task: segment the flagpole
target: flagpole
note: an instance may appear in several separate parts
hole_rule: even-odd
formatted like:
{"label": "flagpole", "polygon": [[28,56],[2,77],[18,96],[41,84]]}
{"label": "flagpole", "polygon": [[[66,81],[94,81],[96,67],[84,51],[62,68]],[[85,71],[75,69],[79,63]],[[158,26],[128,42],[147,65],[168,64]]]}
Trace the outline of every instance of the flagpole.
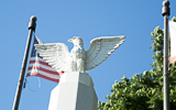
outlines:
{"label": "flagpole", "polygon": [[163,46],[164,44],[164,48],[163,52],[164,50],[163,69],[163,86],[164,90],[163,99],[163,110],[170,110],[169,103],[169,79],[168,64],[168,18],[170,14],[170,7],[169,9],[170,2],[166,0],[167,1],[163,1],[162,15],[164,16],[164,41]]}
{"label": "flagpole", "polygon": [[21,94],[24,80],[24,78],[26,67],[27,62],[28,58],[29,51],[31,42],[31,40],[33,32],[35,32],[36,23],[35,23],[37,20],[38,19],[34,16],[33,15],[30,19],[31,21],[29,23],[29,27],[28,25],[29,32],[27,41],[24,55],[23,60],[23,61],[20,74],[18,83],[16,91],[15,100],[14,98],[13,109],[11,110],[18,110],[19,105],[20,101]]}

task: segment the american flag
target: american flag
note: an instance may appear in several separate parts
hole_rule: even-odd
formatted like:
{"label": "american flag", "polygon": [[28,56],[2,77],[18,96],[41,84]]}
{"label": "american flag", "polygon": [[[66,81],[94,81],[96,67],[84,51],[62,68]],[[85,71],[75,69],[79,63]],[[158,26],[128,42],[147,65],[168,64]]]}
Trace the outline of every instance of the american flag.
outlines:
{"label": "american flag", "polygon": [[43,43],[40,39],[35,36],[34,35],[33,47],[32,45],[31,55],[28,66],[27,78],[29,76],[38,76],[51,81],[56,82],[58,83],[61,76],[64,72],[63,71],[59,71],[59,72],[54,69],[46,62],[45,61],[42,57],[41,58],[37,52],[36,52],[34,44],[43,44]]}

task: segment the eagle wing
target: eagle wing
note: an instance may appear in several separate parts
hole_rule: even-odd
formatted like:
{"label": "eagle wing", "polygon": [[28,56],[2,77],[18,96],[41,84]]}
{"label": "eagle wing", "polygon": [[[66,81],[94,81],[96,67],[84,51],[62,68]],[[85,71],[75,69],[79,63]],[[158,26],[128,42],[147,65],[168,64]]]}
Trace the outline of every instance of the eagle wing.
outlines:
{"label": "eagle wing", "polygon": [[89,70],[94,68],[99,65],[104,61],[106,60],[109,55],[112,55],[110,54],[116,50],[114,49],[116,49],[124,42],[125,38],[125,36],[114,36],[108,37],[109,36],[105,37],[101,37],[93,39],[90,43],[91,43],[91,47],[90,48],[86,53],[86,59],[85,70]]}
{"label": "eagle wing", "polygon": [[51,66],[55,69],[59,71],[67,71],[67,64],[70,56],[69,55],[68,47],[65,44],[61,43],[53,43],[49,44],[35,44],[36,49],[40,56],[43,57],[44,60]]}

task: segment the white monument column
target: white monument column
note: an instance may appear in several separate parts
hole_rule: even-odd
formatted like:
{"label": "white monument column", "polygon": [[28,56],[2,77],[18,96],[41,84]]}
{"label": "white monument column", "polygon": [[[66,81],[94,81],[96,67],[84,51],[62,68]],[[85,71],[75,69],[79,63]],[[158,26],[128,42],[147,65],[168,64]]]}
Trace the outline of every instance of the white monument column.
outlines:
{"label": "white monument column", "polygon": [[64,73],[61,78],[59,83],[52,91],[50,97],[49,107],[48,110],[97,110],[97,105],[98,99],[96,93],[94,89],[94,85],[91,78],[87,73],[76,72],[72,72],[70,73]]}

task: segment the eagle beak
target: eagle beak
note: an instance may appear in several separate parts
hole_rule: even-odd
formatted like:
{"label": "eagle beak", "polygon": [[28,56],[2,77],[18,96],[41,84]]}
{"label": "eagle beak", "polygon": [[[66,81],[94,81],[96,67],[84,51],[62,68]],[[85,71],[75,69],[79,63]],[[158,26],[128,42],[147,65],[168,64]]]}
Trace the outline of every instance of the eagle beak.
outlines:
{"label": "eagle beak", "polygon": [[72,42],[74,40],[70,39],[69,38],[68,42]]}

